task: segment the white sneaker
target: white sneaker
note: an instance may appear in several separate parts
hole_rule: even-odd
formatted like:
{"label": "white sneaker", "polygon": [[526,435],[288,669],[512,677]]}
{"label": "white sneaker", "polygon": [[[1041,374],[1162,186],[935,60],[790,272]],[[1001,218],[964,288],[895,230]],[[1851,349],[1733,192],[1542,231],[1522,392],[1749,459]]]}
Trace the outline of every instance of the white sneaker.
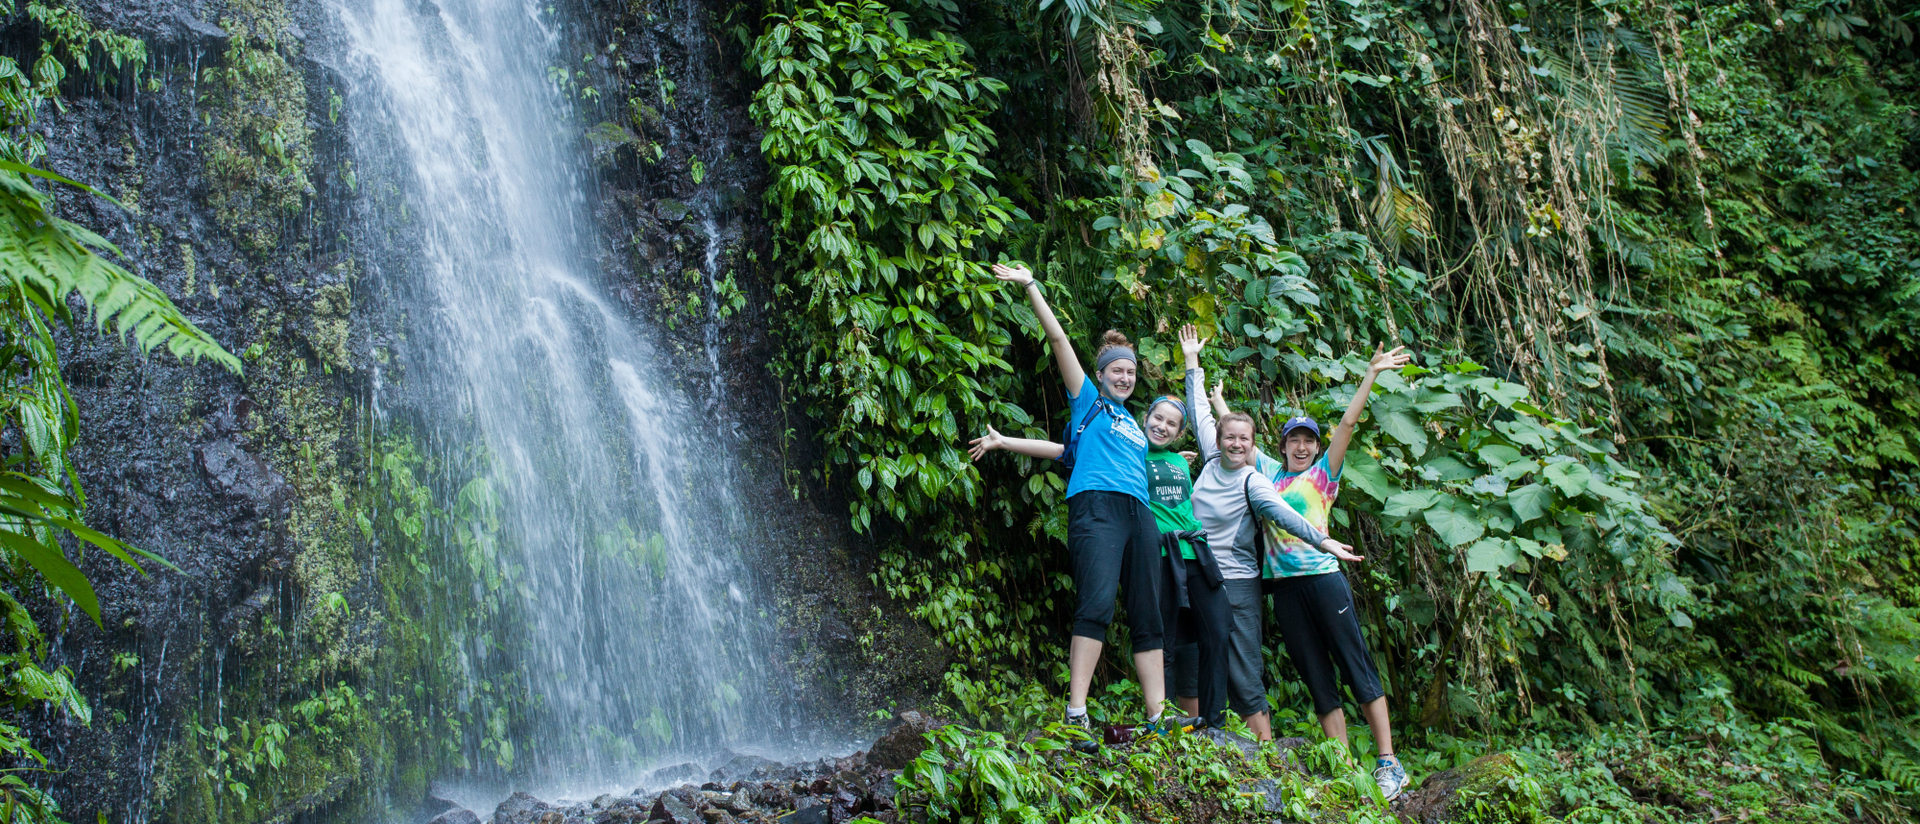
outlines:
{"label": "white sneaker", "polygon": [[1396,758],[1392,760],[1382,758],[1377,760],[1373,776],[1385,800],[1390,801],[1400,795],[1408,783],[1407,773]]}

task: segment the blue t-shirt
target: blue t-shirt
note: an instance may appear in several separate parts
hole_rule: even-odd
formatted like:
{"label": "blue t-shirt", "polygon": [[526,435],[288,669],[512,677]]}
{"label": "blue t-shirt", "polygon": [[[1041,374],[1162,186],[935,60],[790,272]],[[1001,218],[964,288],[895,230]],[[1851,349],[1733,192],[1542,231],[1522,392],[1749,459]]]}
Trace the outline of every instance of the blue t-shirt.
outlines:
{"label": "blue t-shirt", "polygon": [[1098,399],[1106,408],[1097,413],[1078,438],[1075,448],[1074,465],[1066,492],[1069,498],[1083,491],[1109,491],[1131,495],[1145,504],[1148,500],[1145,462],[1149,442],[1138,424],[1121,403],[1102,398],[1092,378],[1084,378],[1077,396],[1072,398],[1068,433],[1077,428]]}

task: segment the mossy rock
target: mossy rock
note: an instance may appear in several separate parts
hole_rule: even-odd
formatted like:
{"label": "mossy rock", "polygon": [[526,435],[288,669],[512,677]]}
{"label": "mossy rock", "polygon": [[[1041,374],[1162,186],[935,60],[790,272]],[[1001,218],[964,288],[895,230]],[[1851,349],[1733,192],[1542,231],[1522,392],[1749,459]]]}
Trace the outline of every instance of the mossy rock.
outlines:
{"label": "mossy rock", "polygon": [[1423,824],[1439,824],[1443,822],[1473,822],[1477,824],[1544,824],[1549,820],[1545,813],[1539,784],[1522,761],[1509,752],[1500,752],[1483,756],[1458,768],[1441,772],[1429,777],[1418,790],[1406,794],[1394,802],[1393,809],[1403,820]]}

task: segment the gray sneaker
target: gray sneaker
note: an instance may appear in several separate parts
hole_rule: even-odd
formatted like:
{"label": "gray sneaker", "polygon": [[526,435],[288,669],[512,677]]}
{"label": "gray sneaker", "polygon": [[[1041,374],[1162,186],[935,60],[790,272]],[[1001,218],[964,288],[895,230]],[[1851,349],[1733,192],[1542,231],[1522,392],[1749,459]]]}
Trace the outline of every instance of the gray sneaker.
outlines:
{"label": "gray sneaker", "polygon": [[1075,715],[1065,715],[1064,724],[1084,730],[1090,738],[1084,740],[1078,739],[1073,740],[1070,745],[1073,750],[1084,753],[1098,752],[1100,745],[1099,738],[1092,728],[1090,714]]}
{"label": "gray sneaker", "polygon": [[1397,759],[1379,758],[1376,763],[1376,768],[1373,772],[1373,777],[1385,800],[1391,801],[1402,793],[1408,783],[1407,773]]}

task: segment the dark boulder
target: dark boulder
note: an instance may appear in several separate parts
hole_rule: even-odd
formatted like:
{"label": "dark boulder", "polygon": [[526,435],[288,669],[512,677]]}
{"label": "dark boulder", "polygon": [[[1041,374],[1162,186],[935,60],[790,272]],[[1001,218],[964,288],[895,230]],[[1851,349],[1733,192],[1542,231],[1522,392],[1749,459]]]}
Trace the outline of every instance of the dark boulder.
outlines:
{"label": "dark boulder", "polygon": [[1454,810],[1454,800],[1463,796],[1485,804],[1487,809],[1503,810],[1500,821],[1510,824],[1543,824],[1549,820],[1543,811],[1536,784],[1526,778],[1527,768],[1510,753],[1496,752],[1479,758],[1458,768],[1437,773],[1425,779],[1417,790],[1405,793],[1390,805],[1403,821],[1419,824],[1441,824],[1459,819],[1470,809]]}
{"label": "dark boulder", "polygon": [[815,805],[783,816],[778,819],[779,824],[831,824],[831,813],[828,805]]}
{"label": "dark boulder", "polygon": [[912,762],[927,746],[924,734],[946,725],[911,709],[900,714],[895,724],[877,740],[864,759],[869,764],[885,769],[894,770],[902,769]]}
{"label": "dark boulder", "polygon": [[443,812],[432,819],[427,824],[480,824],[480,820],[476,814],[463,808],[456,808]]}
{"label": "dark boulder", "polygon": [[702,820],[695,806],[679,795],[672,792],[663,792],[655,801],[649,815],[649,820],[668,822],[668,824],[701,824]]}
{"label": "dark boulder", "polygon": [[829,803],[829,811],[832,824],[842,824],[853,819],[860,813],[866,809],[865,799],[860,795],[855,793],[848,789],[842,789],[834,794]]}
{"label": "dark boulder", "polygon": [[764,780],[783,768],[781,763],[763,757],[748,755],[736,755],[708,774],[711,781],[724,784],[745,780]]}
{"label": "dark boulder", "polygon": [[523,791],[514,794],[497,806],[492,819],[492,824],[537,824],[544,813],[551,810],[551,806]]}
{"label": "dark boulder", "polygon": [[196,448],[196,457],[208,485],[216,494],[230,501],[243,502],[254,517],[266,517],[279,514],[291,498],[291,490],[282,476],[261,459],[245,451],[232,438],[222,438],[202,444]]}
{"label": "dark boulder", "polygon": [[650,773],[645,780],[646,786],[653,787],[668,787],[700,781],[704,778],[705,772],[699,764],[690,762],[658,768]]}

